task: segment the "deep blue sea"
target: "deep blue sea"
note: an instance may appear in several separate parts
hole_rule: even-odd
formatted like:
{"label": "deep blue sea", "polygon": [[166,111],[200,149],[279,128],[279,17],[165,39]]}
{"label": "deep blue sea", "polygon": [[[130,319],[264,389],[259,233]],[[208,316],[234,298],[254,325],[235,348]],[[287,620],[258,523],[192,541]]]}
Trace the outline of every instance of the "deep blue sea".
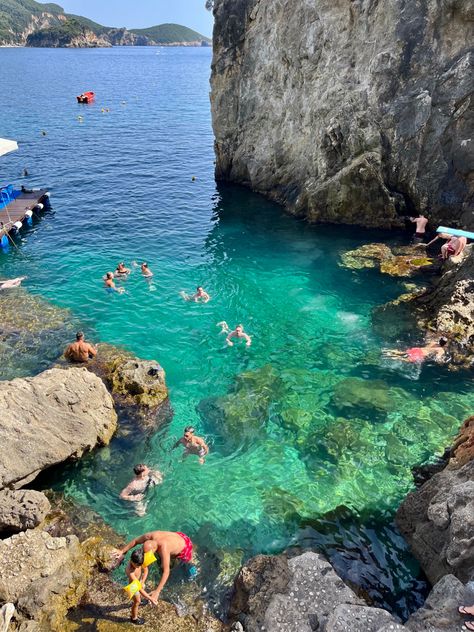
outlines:
{"label": "deep blue sea", "polygon": [[[345,577],[366,588],[375,600],[404,616],[422,601],[425,586],[418,578],[418,568],[390,522],[396,507],[413,485],[411,468],[443,452],[462,419],[471,411],[472,394],[464,377],[430,366],[418,374],[381,362],[380,349],[389,343],[372,327],[372,309],[405,291],[402,283],[372,270],[353,271],[340,266],[341,254],[366,242],[387,239],[387,234],[332,227],[313,227],[284,214],[279,207],[244,189],[216,184],[209,102],[210,48],[147,48],[77,50],[1,49],[0,137],[18,139],[20,151],[0,159],[0,181],[49,188],[53,208],[6,253],[0,253],[0,278],[27,274],[26,289],[70,310],[92,340],[120,344],[141,357],[158,360],[166,370],[174,418],[146,440],[139,432],[117,437],[110,446],[69,467],[55,481],[55,486],[77,501],[91,507],[127,538],[154,528],[188,532],[201,553],[217,569],[212,577],[203,570],[198,581],[212,593],[213,587],[224,585],[222,566],[232,569],[251,554],[281,551],[290,545],[320,547]],[[150,497],[146,516],[140,517],[117,498],[136,461],[145,461],[164,472],[164,482]],[[120,296],[105,293],[101,276],[121,262],[147,261],[155,276],[149,285],[135,268]],[[204,466],[171,447],[188,423],[210,444],[210,455]],[[232,326],[242,322],[253,339],[252,346],[227,348],[216,324],[224,320]],[[213,299],[204,305],[186,303],[178,293],[191,292],[200,283]],[[94,105],[78,105],[75,96],[88,89],[97,92]],[[22,374],[22,357],[3,376]],[[37,358],[37,371],[51,360],[47,353]],[[407,337],[396,344],[416,342]]]}

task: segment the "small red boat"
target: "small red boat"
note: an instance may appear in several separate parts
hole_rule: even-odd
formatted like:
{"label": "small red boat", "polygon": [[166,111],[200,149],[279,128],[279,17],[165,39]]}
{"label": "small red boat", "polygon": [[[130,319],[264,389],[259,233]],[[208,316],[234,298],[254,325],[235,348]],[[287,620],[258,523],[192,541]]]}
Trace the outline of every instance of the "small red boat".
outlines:
{"label": "small red boat", "polygon": [[77,99],[78,103],[90,103],[94,100],[95,96],[95,93],[91,91],[87,91],[77,96]]}

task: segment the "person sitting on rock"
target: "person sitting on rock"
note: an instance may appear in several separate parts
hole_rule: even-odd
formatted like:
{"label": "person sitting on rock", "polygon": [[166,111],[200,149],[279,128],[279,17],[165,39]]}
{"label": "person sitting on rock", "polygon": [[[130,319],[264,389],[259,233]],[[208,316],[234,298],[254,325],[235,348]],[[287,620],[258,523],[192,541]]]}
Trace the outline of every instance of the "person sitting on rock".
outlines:
{"label": "person sitting on rock", "polygon": [[146,494],[150,488],[163,483],[163,475],[157,470],[152,470],[144,464],[136,464],[133,469],[135,474],[134,479],[121,491],[120,496],[121,499],[135,503],[135,512],[141,516],[145,514],[146,510],[145,498]]}
{"label": "person sitting on rock", "polygon": [[133,592],[132,599],[131,616],[130,620],[133,625],[143,625],[146,621],[138,616],[138,612],[141,601],[140,595],[149,600],[153,605],[157,605],[157,600],[145,591],[145,585],[148,574],[148,566],[143,567],[144,561],[144,554],[143,549],[138,549],[132,553],[129,563],[126,568],[126,574]]}
{"label": "person sitting on rock", "polygon": [[84,334],[81,330],[76,333],[76,341],[70,344],[66,349],[64,353],[65,358],[71,362],[78,363],[82,363],[86,362],[97,355],[97,348],[86,342],[84,338]]}
{"label": "person sitting on rock", "polygon": [[[458,608],[458,612],[463,615],[472,616],[474,617],[474,605],[472,606],[461,606]],[[463,626],[469,630],[470,630],[474,631],[474,621],[465,621]]]}
{"label": "person sitting on rock", "polygon": [[444,260],[446,260],[450,257],[460,255],[463,251],[467,244],[467,240],[466,237],[459,237],[445,233],[440,233],[424,247],[428,248],[432,244],[438,239],[445,239],[446,243],[441,246],[441,253],[440,257]]}
{"label": "person sitting on rock", "polygon": [[181,294],[182,298],[187,301],[202,302],[206,303],[210,300],[210,296],[208,294],[203,288],[202,286],[197,286],[195,294],[191,296],[182,291]]}
{"label": "person sitting on rock", "polygon": [[183,436],[175,443],[172,449],[174,449],[182,445],[184,446],[185,450],[183,453],[183,459],[190,455],[197,455],[199,458],[199,463],[202,465],[205,461],[205,457],[209,452],[209,448],[203,439],[194,435],[195,429],[191,426],[187,426],[184,430]]}
{"label": "person sitting on rock", "polygon": [[409,218],[411,222],[416,224],[416,230],[414,236],[414,242],[419,243],[425,237],[426,227],[428,220],[421,211],[418,216]]}
{"label": "person sitting on rock", "polygon": [[445,347],[448,341],[446,337],[441,337],[439,341],[433,340],[431,341],[423,347],[413,347],[404,351],[398,350],[382,350],[383,355],[386,357],[416,364],[420,364],[428,359],[432,359],[437,362],[440,362],[444,359],[446,351]]}
{"label": "person sitting on rock", "polygon": [[117,550],[113,555],[115,567],[121,564],[127,552],[139,545],[143,545],[142,550],[145,558],[151,553],[159,555],[161,559],[162,575],[159,583],[156,589],[149,594],[153,601],[158,599],[170,575],[170,563],[172,557],[181,562],[188,564],[192,564],[193,552],[193,544],[190,538],[183,533],[179,532],[157,531],[152,531],[145,534],[134,539],[121,549]]}

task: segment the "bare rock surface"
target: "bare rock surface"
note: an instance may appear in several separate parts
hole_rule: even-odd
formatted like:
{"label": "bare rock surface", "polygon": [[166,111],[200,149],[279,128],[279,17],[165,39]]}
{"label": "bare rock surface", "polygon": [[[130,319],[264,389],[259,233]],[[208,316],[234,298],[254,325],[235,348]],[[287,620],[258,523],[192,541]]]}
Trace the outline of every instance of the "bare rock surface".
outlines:
{"label": "bare rock surface", "polygon": [[[360,607],[365,605],[343,581],[336,574],[329,563],[321,555],[309,552],[288,560],[283,556],[258,556],[249,561],[241,570],[235,581],[235,588],[231,608],[231,616],[241,622],[246,632],[259,632],[263,629],[284,632],[310,632],[317,629],[324,630],[327,622],[337,607],[356,606]],[[341,610],[340,617],[344,616]]]}
{"label": "bare rock surface", "polygon": [[417,611],[411,616],[406,624],[406,628],[412,632],[458,632],[461,628],[463,619],[458,612],[458,606],[465,603],[466,590],[463,584],[452,575],[446,575],[434,586],[423,607]]}
{"label": "bare rock surface", "polygon": [[101,380],[84,368],[71,368],[67,370],[51,369],[31,378],[0,382],[0,489],[8,486],[18,488],[33,480],[42,470],[71,458],[78,458],[98,445],[107,445],[116,428],[117,418],[111,397]]}
{"label": "bare rock surface", "polygon": [[470,461],[457,469],[453,469],[453,464],[431,478],[417,490],[409,494],[397,511],[396,522],[431,583],[435,583],[445,575],[451,574],[464,582],[471,580],[474,576],[474,461]]}
{"label": "bare rock surface", "polygon": [[397,625],[397,621],[385,610],[366,606],[344,604],[337,606],[327,621],[325,629],[326,632],[345,632],[349,630],[352,632],[378,632],[382,626]]}
{"label": "bare rock surface", "polygon": [[412,214],[413,209],[428,209],[432,220],[447,222],[458,221],[472,227],[472,205],[474,193],[474,120],[472,116],[474,12],[471,0],[389,0],[381,2],[330,0],[214,0],[214,54],[212,68],[212,114],[215,137],[217,179],[243,184],[285,205],[292,212],[314,221],[390,227],[403,224],[402,216]]}
{"label": "bare rock surface", "polygon": [[49,500],[42,492],[31,490],[2,490],[0,493],[0,535],[10,535],[27,529],[31,529],[37,526],[43,521],[50,510],[51,506]]}
{"label": "bare rock surface", "polygon": [[75,605],[85,590],[84,572],[81,546],[77,537],[54,538],[42,531],[36,529],[20,533],[0,542],[0,601],[13,603],[23,619],[49,620],[50,630],[58,629],[55,622],[64,617],[69,607]]}

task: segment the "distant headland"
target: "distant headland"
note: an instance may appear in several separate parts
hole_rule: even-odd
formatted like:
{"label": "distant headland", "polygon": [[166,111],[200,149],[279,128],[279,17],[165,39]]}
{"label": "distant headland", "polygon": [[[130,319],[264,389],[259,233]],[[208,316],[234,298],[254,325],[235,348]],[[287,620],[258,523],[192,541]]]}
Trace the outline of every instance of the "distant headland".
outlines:
{"label": "distant headland", "polygon": [[142,29],[130,29],[103,26],[84,17],[65,13],[62,7],[53,3],[41,3],[31,0],[26,3],[21,0],[10,0],[0,14],[0,46],[56,47],[79,48],[122,46],[146,46],[150,45],[173,46],[210,46],[212,40],[189,28],[176,24],[163,24]]}

